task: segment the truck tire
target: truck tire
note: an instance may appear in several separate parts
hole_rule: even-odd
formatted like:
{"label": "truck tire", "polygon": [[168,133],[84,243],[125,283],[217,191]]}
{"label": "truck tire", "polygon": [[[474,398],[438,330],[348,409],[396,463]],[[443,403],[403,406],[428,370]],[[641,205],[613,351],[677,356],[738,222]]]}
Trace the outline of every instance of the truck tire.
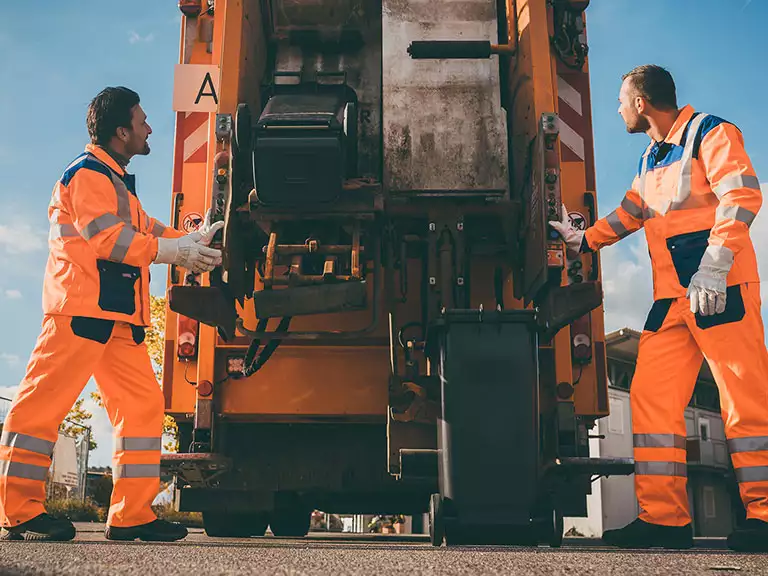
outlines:
{"label": "truck tire", "polygon": [[251,536],[264,536],[269,522],[269,518],[267,514],[262,512],[241,514],[206,511],[203,515],[204,530],[209,537],[232,538],[247,538]]}
{"label": "truck tire", "polygon": [[442,546],[445,535],[445,529],[442,499],[440,494],[435,493],[431,495],[429,513],[429,532],[431,544],[436,547]]}
{"label": "truck tire", "polygon": [[272,533],[277,537],[303,537],[307,535],[310,529],[311,513],[303,507],[297,507],[278,509],[274,511],[270,525]]}

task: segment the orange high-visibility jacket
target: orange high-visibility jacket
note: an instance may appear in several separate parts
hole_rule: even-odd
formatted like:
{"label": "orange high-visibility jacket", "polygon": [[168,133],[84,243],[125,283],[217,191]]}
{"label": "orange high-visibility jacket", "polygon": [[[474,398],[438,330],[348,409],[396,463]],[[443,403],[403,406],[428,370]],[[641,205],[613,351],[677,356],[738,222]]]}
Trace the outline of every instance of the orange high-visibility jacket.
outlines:
{"label": "orange high-visibility jacket", "polygon": [[651,142],[641,159],[637,175],[619,207],[586,231],[584,248],[595,250],[613,243],[644,227],[651,257],[654,282],[654,300],[684,297],[691,278],[698,268],[707,247],[712,246],[707,253],[724,262],[733,261],[726,281],[729,286],[759,281],[755,252],[749,234],[749,227],[760,209],[762,198],[759,182],[745,149],[741,132],[732,124],[714,116],[695,112],[691,106],[685,106],[664,142]]}
{"label": "orange high-visibility jacket", "polygon": [[49,210],[50,229],[49,252],[43,291],[44,314],[91,317],[125,322],[138,326],[146,326],[150,323],[149,300],[149,266],[156,256],[158,248],[157,237],[181,237],[182,233],[151,218],[144,212],[136,194],[135,177],[126,173],[104,149],[89,144],[84,153],[69,165],[54,188]]}

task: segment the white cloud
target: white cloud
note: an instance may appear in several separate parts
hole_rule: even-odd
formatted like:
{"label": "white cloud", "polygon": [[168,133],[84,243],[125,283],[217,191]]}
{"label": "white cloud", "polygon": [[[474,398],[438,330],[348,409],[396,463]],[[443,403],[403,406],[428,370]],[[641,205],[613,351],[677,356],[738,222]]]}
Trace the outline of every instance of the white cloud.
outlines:
{"label": "white cloud", "polygon": [[[13,399],[16,394],[18,390],[18,386],[14,386],[10,387],[0,387],[0,397],[11,399]],[[0,400],[0,413],[5,405],[7,409],[9,407],[10,403],[4,400]]]}
{"label": "white cloud", "polygon": [[0,246],[7,254],[23,254],[45,250],[47,246],[46,234],[32,228],[28,223],[17,223],[8,225],[0,224]]}
{"label": "white cloud", "polygon": [[15,289],[7,289],[4,293],[6,298],[11,299],[20,299],[22,298],[22,294],[19,290]]}
{"label": "white cloud", "polygon": [[0,355],[0,359],[8,364],[8,366],[13,367],[18,366],[20,362],[20,359],[18,355],[2,352]]}
{"label": "white cloud", "polygon": [[133,30],[129,32],[129,44],[146,43],[151,43],[154,39],[155,36],[154,33],[150,33],[145,36],[142,36]]}

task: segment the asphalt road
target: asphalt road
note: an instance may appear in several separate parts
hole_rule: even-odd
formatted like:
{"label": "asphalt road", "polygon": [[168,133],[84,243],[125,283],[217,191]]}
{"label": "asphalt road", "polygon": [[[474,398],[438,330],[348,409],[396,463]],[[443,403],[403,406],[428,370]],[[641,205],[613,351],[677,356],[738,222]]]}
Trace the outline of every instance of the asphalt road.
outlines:
{"label": "asphalt road", "polygon": [[[405,537],[325,535],[298,540],[268,538],[252,539],[210,539],[197,529],[183,542],[174,544],[114,543],[105,541],[97,526],[80,526],[77,541],[67,543],[0,542],[0,574],[69,575],[107,574],[185,576],[238,574],[317,575],[454,575],[514,574],[525,575],[601,575],[650,574],[654,575],[725,574],[768,574],[768,555],[740,555],[721,550],[700,548],[680,553],[654,551],[620,552],[598,547],[587,541],[569,541],[562,549],[488,548],[432,548],[423,537]],[[707,541],[702,544],[720,546],[722,542]]]}

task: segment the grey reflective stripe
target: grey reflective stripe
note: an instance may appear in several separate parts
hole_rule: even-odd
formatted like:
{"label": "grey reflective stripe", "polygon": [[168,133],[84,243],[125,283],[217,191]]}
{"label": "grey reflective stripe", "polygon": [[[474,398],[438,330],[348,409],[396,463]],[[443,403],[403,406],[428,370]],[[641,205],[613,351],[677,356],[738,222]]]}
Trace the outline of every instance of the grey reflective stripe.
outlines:
{"label": "grey reflective stripe", "polygon": [[672,476],[687,477],[687,467],[685,463],[677,462],[668,462],[664,461],[656,462],[649,462],[643,461],[641,462],[635,461],[635,475],[651,475]]}
{"label": "grey reflective stripe", "polygon": [[48,471],[48,467],[44,466],[40,466],[5,460],[0,460],[0,477],[4,476],[20,478],[39,481],[45,481]]}
{"label": "grey reflective stripe", "polygon": [[83,230],[82,235],[87,241],[99,233],[124,221],[116,215],[111,213],[105,213],[88,223]]}
{"label": "grey reflective stripe", "polygon": [[700,127],[703,120],[709,116],[708,114],[700,114],[690,121],[687,133],[686,140],[680,164],[680,173],[677,192],[675,199],[671,203],[669,209],[672,210],[680,209],[685,201],[690,197],[692,188],[691,181],[694,143]]}
{"label": "grey reflective stripe", "polygon": [[629,214],[636,219],[640,220],[644,220],[644,212],[641,206],[638,206],[628,198],[625,196],[621,203],[621,207]]}
{"label": "grey reflective stripe", "polygon": [[728,449],[731,454],[745,452],[768,451],[768,436],[757,436],[753,437],[735,438],[727,440]]}
{"label": "grey reflective stripe", "polygon": [[717,207],[716,216],[716,221],[721,221],[729,218],[744,223],[749,227],[750,227],[756,216],[754,213],[740,206],[732,205],[725,206],[721,205]]}
{"label": "grey reflective stripe", "polygon": [[130,197],[130,193],[120,177],[112,171],[112,179],[117,195],[118,205],[117,214],[119,218],[126,222],[131,223]]}
{"label": "grey reflective stripe", "polygon": [[638,448],[673,448],[686,449],[686,437],[673,434],[633,434],[633,440],[634,446]]}
{"label": "grey reflective stripe", "polygon": [[606,220],[611,227],[615,234],[620,238],[624,238],[630,233],[624,225],[620,220],[615,210],[606,217]]}
{"label": "grey reflective stripe", "polygon": [[77,231],[73,224],[57,224],[55,223],[50,225],[49,240],[65,237],[78,237],[80,236]]}
{"label": "grey reflective stripe", "polygon": [[55,442],[50,441],[19,433],[4,430],[0,436],[0,446],[23,449],[32,452],[42,454],[51,457],[54,450]]}
{"label": "grey reflective stripe", "polygon": [[158,237],[162,236],[166,228],[166,227],[158,222],[155,222],[152,228],[151,233],[153,236]]}
{"label": "grey reflective stripe", "polygon": [[99,159],[94,155],[90,155],[90,158],[106,167],[109,171],[117,196],[117,216],[123,221],[131,223],[130,197],[130,193],[119,175],[110,167]]}
{"label": "grey reflective stripe", "polygon": [[760,184],[759,180],[756,176],[746,175],[741,175],[731,176],[721,179],[717,187],[712,190],[720,200],[728,192],[742,188],[748,188],[758,190],[760,190]]}
{"label": "grey reflective stripe", "polygon": [[116,445],[115,450],[119,452],[122,451],[159,451],[162,447],[162,442],[160,437],[118,437],[116,440]]}
{"label": "grey reflective stripe", "polygon": [[124,224],[122,229],[112,250],[109,259],[115,262],[122,262],[124,259],[136,234],[132,228],[128,225]]}
{"label": "grey reflective stripe", "polygon": [[735,468],[735,472],[736,478],[739,483],[756,482],[761,482],[768,481],[768,466],[756,466],[752,467],[747,467]]}
{"label": "grey reflective stripe", "polygon": [[159,478],[160,472],[160,464],[121,464],[116,467],[115,472],[115,479],[128,478]]}
{"label": "grey reflective stripe", "polygon": [[641,173],[639,179],[639,188],[638,193],[643,201],[645,197],[645,186],[647,174],[648,164],[648,156],[650,152],[650,146],[643,155],[642,160],[642,164]]}
{"label": "grey reflective stripe", "polygon": [[150,220],[149,216],[145,213],[144,217],[145,221],[145,229],[148,229],[150,224]]}

